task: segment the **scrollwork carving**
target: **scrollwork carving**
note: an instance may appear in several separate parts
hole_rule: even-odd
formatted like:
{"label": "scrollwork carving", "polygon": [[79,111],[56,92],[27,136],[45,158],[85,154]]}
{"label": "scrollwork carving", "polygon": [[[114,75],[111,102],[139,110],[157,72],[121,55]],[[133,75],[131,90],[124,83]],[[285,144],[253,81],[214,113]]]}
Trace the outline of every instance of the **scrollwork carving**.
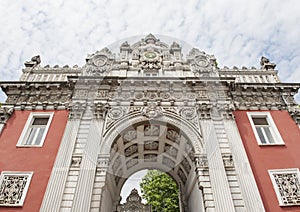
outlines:
{"label": "scrollwork carving", "polygon": [[0,107],[0,124],[6,124],[7,121],[14,111],[14,108],[10,107],[11,108],[4,107]]}

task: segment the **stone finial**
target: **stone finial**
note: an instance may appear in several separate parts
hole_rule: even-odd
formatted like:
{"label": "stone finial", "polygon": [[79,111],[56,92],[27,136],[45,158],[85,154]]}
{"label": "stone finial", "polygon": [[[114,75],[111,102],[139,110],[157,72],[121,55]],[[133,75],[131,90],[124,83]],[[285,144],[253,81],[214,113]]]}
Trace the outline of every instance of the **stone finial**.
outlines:
{"label": "stone finial", "polygon": [[35,55],[37,56],[32,57],[30,61],[27,61],[24,63],[25,67],[33,67],[41,63],[40,55]]}
{"label": "stone finial", "polygon": [[127,41],[126,41],[122,43],[120,47],[121,50],[125,49],[123,50],[131,49],[131,47],[128,43]]}
{"label": "stone finial", "polygon": [[277,66],[276,65],[275,63],[271,63],[268,58],[267,58],[263,56],[261,58],[260,64],[262,69],[271,70],[275,70],[273,69]]}
{"label": "stone finial", "polygon": [[150,33],[150,34],[147,35],[144,40],[147,44],[154,44],[158,41],[159,41],[154,35]]}

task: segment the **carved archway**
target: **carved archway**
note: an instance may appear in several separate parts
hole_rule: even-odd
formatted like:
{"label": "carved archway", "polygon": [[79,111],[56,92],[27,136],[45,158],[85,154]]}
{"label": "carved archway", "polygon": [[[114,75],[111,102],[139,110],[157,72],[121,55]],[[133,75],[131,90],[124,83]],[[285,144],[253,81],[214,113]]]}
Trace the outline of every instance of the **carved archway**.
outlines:
{"label": "carved archway", "polygon": [[100,154],[109,155],[109,164],[106,177],[106,189],[103,194],[101,206],[103,210],[109,209],[104,205],[109,202],[113,203],[112,210],[115,209],[120,200],[119,196],[123,185],[127,178],[137,171],[144,169],[158,169],[167,173],[174,179],[178,186],[180,191],[180,205],[181,211],[192,211],[188,209],[190,204],[189,202],[193,196],[201,197],[201,191],[197,184],[197,175],[195,171],[194,155],[202,153],[202,138],[200,132],[191,127],[188,121],[176,116],[165,113],[166,114],[150,118],[146,116],[134,114],[124,118],[116,123],[114,127],[106,132],[104,140],[101,146]]}

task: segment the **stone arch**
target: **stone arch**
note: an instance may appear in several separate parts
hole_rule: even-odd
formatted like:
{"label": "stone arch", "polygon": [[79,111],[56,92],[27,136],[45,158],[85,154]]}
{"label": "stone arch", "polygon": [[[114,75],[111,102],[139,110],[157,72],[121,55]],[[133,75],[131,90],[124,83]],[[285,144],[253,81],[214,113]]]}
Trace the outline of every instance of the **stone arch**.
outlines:
{"label": "stone arch", "polygon": [[[109,165],[106,178],[107,189],[101,202],[112,202],[115,209],[120,199],[119,197],[122,187],[127,178],[137,171],[144,169],[158,169],[167,173],[172,177],[177,184],[180,190],[180,195],[181,211],[192,211],[187,209],[192,193],[198,192],[197,198],[202,195],[200,190],[197,185],[197,175],[195,172],[194,155],[202,152],[203,143],[201,133],[194,128],[189,122],[176,115],[165,114],[151,119],[141,114],[132,114],[116,122],[114,126],[110,130],[105,133],[103,141],[100,147],[99,155],[109,155]],[[106,201],[107,198],[112,198],[108,201]]]}
{"label": "stone arch", "polygon": [[203,149],[204,144],[201,132],[194,127],[189,121],[177,115],[172,114],[164,113],[164,115],[159,117],[155,117],[155,119],[150,119],[145,116],[141,114],[132,114],[126,117],[119,119],[112,128],[105,132],[103,140],[106,141],[100,144],[100,149],[99,154],[110,154],[110,149],[114,141],[120,134],[123,131],[131,125],[134,125],[138,123],[150,121],[154,121],[171,124],[172,125],[179,129],[182,133],[186,135],[193,147],[196,154],[201,154]]}

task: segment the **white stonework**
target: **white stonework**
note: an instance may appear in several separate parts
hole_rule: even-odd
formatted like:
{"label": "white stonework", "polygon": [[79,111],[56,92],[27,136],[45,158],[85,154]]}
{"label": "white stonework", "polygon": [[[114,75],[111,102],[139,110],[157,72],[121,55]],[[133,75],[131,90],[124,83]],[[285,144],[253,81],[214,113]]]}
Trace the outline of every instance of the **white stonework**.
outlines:
{"label": "white stonework", "polygon": [[119,205],[121,187],[130,175],[142,169],[149,168],[159,169],[169,173],[175,179],[180,191],[180,212],[217,211],[265,211],[246,153],[232,115],[233,110],[287,110],[298,124],[300,123],[300,111],[293,99],[300,85],[295,83],[280,83],[274,64],[262,56],[260,68],[219,68],[215,57],[195,48],[186,55],[181,52],[181,47],[178,43],[166,44],[151,34],[133,44],[123,42],[118,55],[106,48],[88,56],[84,67],[54,66],[41,66],[41,58],[36,56],[26,63],[19,82],[1,82],[1,87],[8,97],[0,112],[1,118],[0,133],[13,110],[69,110],[69,117],[40,211],[115,211]]}

